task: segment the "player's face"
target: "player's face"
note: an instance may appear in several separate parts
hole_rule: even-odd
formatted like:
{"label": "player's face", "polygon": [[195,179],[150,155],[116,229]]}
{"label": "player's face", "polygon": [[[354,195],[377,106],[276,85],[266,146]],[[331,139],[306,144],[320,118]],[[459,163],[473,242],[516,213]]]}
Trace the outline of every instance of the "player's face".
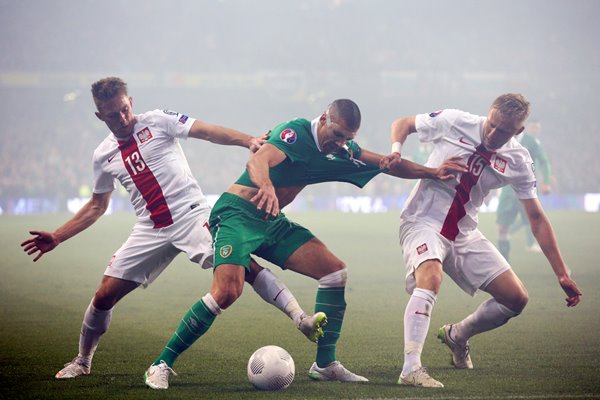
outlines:
{"label": "player's face", "polygon": [[96,116],[106,124],[113,134],[119,138],[128,138],[133,132],[135,121],[136,123],[132,108],[132,98],[122,94],[100,104],[96,113]]}
{"label": "player's face", "polygon": [[320,122],[321,128],[318,132],[319,145],[322,153],[330,154],[337,151],[344,146],[345,146],[347,141],[355,138],[357,132],[347,129],[344,125],[337,122],[331,116],[330,112],[328,111],[322,115]]}
{"label": "player's face", "polygon": [[522,132],[524,128],[522,121],[517,121],[504,117],[497,109],[492,108],[488,114],[483,130],[483,145],[489,150],[496,150],[500,148],[510,140],[514,136]]}

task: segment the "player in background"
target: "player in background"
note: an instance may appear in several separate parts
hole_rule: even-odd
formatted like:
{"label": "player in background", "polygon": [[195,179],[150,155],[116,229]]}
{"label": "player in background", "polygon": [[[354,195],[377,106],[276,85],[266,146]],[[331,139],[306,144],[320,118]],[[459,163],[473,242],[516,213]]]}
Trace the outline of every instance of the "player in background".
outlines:
{"label": "player in background", "polygon": [[[139,286],[147,288],[180,252],[185,252],[191,261],[205,268],[213,268],[212,238],[208,228],[210,207],[190,169],[179,143],[179,139],[195,138],[219,144],[241,146],[257,152],[267,137],[256,138],[232,129],[210,124],[172,111],[156,110],[137,115],[133,114],[132,99],[128,94],[126,83],[119,78],[109,77],[92,84],[92,95],[97,108],[96,116],[105,123],[111,132],[96,149],[93,156],[94,184],[92,197],[75,216],[53,232],[35,230],[29,231],[33,236],[22,243],[25,252],[38,260],[61,243],[88,228],[106,212],[117,179],[127,190],[137,216],[137,221],[128,239],[113,255],[93,298],[84,315],[79,341],[79,354],[55,375],[57,379],[72,378],[90,373],[92,358],[101,337],[109,327],[113,308],[118,301]],[[310,340],[316,341],[326,320],[325,314],[306,316],[287,287],[271,272],[252,261],[252,267],[244,277],[261,297],[287,314]],[[272,293],[280,293],[274,301]]]}
{"label": "player in background", "polygon": [[459,368],[472,368],[469,339],[473,336],[502,326],[511,318],[520,314],[529,299],[526,288],[496,248],[477,228],[477,211],[489,191],[508,185],[512,186],[524,208],[535,236],[567,297],[566,301],[568,308],[579,304],[581,294],[560,253],[552,227],[537,198],[535,177],[530,155],[516,138],[524,129],[523,125],[529,113],[529,102],[520,94],[503,94],[492,103],[486,118],[458,110],[451,109],[401,118],[393,122],[391,130],[392,152],[382,162],[383,167],[393,168],[395,164],[404,162],[400,157],[401,147],[409,134],[417,132],[419,140],[433,143],[433,151],[426,165],[435,168],[447,157],[457,157],[468,165],[468,172],[459,174],[456,179],[443,181],[421,180],[415,186],[401,214],[399,232],[406,270],[406,288],[410,296],[404,315],[404,362],[398,384],[426,387],[443,387],[442,383],[432,378],[421,364],[421,354],[430,323],[431,314],[439,292],[444,272],[466,293],[473,295],[480,289],[493,296],[481,304],[474,312],[458,323],[445,325],[438,330],[438,338],[451,349],[454,367]]}
{"label": "player in background", "polygon": [[[510,252],[510,234],[525,226],[529,225],[525,212],[518,199],[514,191],[508,185],[501,189],[497,211],[498,238],[498,248],[501,254],[509,261]],[[537,173],[541,173],[541,182],[538,182],[538,192],[545,194],[550,193],[552,185],[552,179],[550,162],[545,152],[539,139],[539,135],[541,131],[541,123],[538,121],[529,121],[523,134],[519,136],[519,140],[522,146],[528,150],[534,163]],[[533,235],[530,229],[526,229],[526,236],[527,250],[540,253],[542,252]]]}
{"label": "player in background", "polygon": [[[361,148],[354,140],[361,122],[360,110],[352,100],[337,99],[321,115],[311,121],[304,119],[295,119],[278,125],[271,131],[269,140],[251,157],[243,174],[219,199],[211,212],[210,227],[214,239],[215,257],[215,269],[211,290],[187,312],[166,347],[147,370],[145,376],[146,384],[154,389],[167,389],[169,376],[176,359],[210,328],[216,316],[235,302],[242,292],[245,273],[249,268],[251,254],[255,254],[279,266],[318,280],[315,311],[329,315],[324,337],[318,339],[316,361],[309,369],[309,377],[315,380],[364,382],[369,379],[348,371],[336,358],[336,344],[340,336],[346,305],[344,296],[347,277],[347,266],[307,229],[288,220],[280,210],[290,203],[306,185],[324,182],[343,181],[362,187],[380,172],[379,163],[383,156]],[[448,161],[438,168],[428,168],[406,161],[388,174],[406,178],[451,179],[450,171],[454,168],[465,171],[464,166]],[[196,324],[187,323],[192,318]]]}

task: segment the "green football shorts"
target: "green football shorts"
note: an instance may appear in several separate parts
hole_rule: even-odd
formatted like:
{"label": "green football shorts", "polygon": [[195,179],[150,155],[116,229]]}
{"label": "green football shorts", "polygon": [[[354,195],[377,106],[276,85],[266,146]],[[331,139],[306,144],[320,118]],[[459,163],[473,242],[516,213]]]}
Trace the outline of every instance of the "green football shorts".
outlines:
{"label": "green football shorts", "polygon": [[226,192],[221,195],[212,210],[209,222],[214,246],[214,267],[224,264],[242,265],[249,271],[251,254],[258,256],[284,269],[285,263],[293,252],[314,237],[309,230],[296,223],[289,221],[282,212],[275,219],[271,216],[265,220],[265,212],[258,210],[255,205],[235,195]]}

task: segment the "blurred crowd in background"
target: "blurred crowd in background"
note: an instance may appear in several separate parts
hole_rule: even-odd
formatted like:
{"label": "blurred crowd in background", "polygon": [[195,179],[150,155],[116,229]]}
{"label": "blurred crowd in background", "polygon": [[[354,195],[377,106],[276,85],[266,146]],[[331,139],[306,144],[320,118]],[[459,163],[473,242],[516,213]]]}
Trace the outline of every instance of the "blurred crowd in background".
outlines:
{"label": "blurred crowd in background", "polygon": [[[95,109],[89,90],[92,81],[115,74],[128,82],[136,114],[153,109],[172,109],[203,120],[258,135],[279,123],[295,117],[316,118],[334,98],[348,97],[358,102],[364,118],[357,140],[363,147],[383,153],[389,152],[389,127],[395,117],[456,107],[484,116],[495,96],[505,92],[521,92],[532,102],[532,117],[542,123],[541,141],[552,163],[556,194],[600,192],[600,145],[598,105],[600,57],[595,38],[600,37],[594,16],[600,15],[600,4],[594,1],[568,2],[519,1],[515,0],[494,4],[466,0],[430,3],[376,0],[230,1],[72,1],[41,2],[0,0],[0,197],[69,197],[87,193],[92,182],[92,152],[108,132],[104,124],[93,115]],[[241,174],[248,152],[192,140],[182,143],[192,169],[206,194],[220,194]],[[378,176],[361,194],[388,195],[408,193],[413,183]],[[357,190],[342,184],[316,187],[311,194],[358,194]],[[403,155],[424,162],[417,138],[410,137]]]}

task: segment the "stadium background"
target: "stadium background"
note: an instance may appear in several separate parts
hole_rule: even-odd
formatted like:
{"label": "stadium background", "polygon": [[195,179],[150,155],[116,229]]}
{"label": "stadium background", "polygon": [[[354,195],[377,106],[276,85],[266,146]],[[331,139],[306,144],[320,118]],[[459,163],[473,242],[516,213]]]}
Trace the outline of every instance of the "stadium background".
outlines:
{"label": "stadium background", "polygon": [[[562,295],[543,256],[523,252],[524,238],[515,237],[514,266],[530,290],[531,301],[523,316],[497,332],[475,339],[477,368],[467,375],[448,367],[448,354],[430,336],[424,358],[448,389],[437,393],[400,389],[394,385],[400,366],[401,316],[405,303],[397,235],[397,210],[413,184],[382,176],[361,190],[342,184],[320,185],[305,190],[292,217],[307,225],[350,265],[349,306],[340,351],[348,365],[370,377],[372,385],[314,385],[304,374],[315,350],[297,334],[285,319],[249,294],[219,319],[207,341],[193,347],[177,367],[178,377],[168,398],[264,398],[268,394],[253,392],[245,378],[245,361],[256,348],[273,342],[291,351],[299,373],[291,389],[272,398],[440,398],[467,399],[600,398],[599,275],[595,250],[599,236],[600,214],[583,214],[585,194],[600,193],[599,128],[599,2],[594,0],[421,1],[363,0],[174,0],[92,0],[0,1],[0,277],[0,398],[145,398],[161,396],[145,390],[141,377],[149,361],[167,340],[183,310],[210,287],[210,274],[196,269],[181,256],[149,290],[139,291],[123,301],[97,354],[93,377],[61,383],[51,377],[74,352],[82,314],[112,251],[124,240],[134,219],[130,212],[109,216],[34,265],[18,246],[31,228],[52,229],[66,219],[69,199],[73,208],[90,192],[92,151],[108,132],[95,117],[89,88],[92,81],[114,74],[128,81],[136,112],[165,107],[211,122],[258,134],[278,123],[297,116],[315,118],[333,98],[350,97],[363,109],[363,124],[357,142],[371,150],[389,151],[389,125],[395,117],[453,107],[483,115],[500,92],[523,92],[532,103],[532,117],[543,122],[542,140],[551,160],[557,184],[552,195],[543,198],[565,254],[585,295],[581,305],[570,311],[563,306]],[[182,145],[205,193],[216,196],[238,177],[247,157],[246,151],[190,140]],[[466,314],[482,300],[465,297],[447,280],[432,320],[432,328]],[[308,309],[314,300],[314,282],[282,271],[281,275]],[[493,214],[482,216],[482,229],[495,241]],[[383,211],[376,215],[330,213],[325,210]],[[411,137],[405,148],[408,156],[417,157],[417,139]],[[114,196],[117,211],[128,201],[122,194]],[[598,199],[589,208],[597,211]]]}
{"label": "stadium background", "polygon": [[[169,108],[211,122],[258,134],[280,122],[296,117],[316,117],[333,98],[352,97],[363,110],[363,123],[357,139],[362,146],[384,153],[389,151],[389,125],[395,117],[453,107],[484,115],[493,99],[502,92],[523,92],[532,103],[532,117],[543,122],[541,139],[553,164],[557,184],[549,205],[582,208],[580,195],[600,192],[599,123],[599,88],[600,52],[598,48],[600,3],[596,1],[526,1],[480,2],[471,0],[418,2],[373,0],[223,1],[60,0],[49,2],[0,0],[0,206],[6,214],[65,210],[67,199],[89,192],[92,150],[106,134],[106,127],[96,119],[89,89],[91,82],[108,75],[122,76],[129,84],[135,111]],[[194,172],[206,194],[219,194],[239,176],[247,152],[191,141],[183,146]],[[320,185],[306,192],[313,196],[352,195],[401,196],[409,191],[411,184],[381,176],[361,192],[346,185]],[[409,139],[404,155],[416,158],[417,139]]]}

